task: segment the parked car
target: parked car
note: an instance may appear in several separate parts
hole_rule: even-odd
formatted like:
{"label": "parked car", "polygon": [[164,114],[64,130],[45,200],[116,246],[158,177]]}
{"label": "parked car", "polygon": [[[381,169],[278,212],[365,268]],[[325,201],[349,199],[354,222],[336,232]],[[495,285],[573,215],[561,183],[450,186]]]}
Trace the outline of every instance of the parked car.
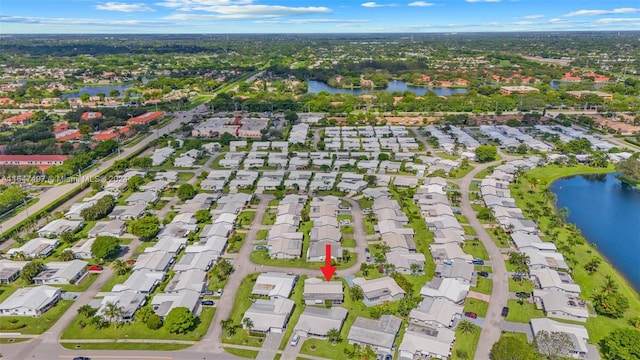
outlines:
{"label": "parked car", "polygon": [[88,269],[88,271],[99,272],[104,270],[103,266],[97,265],[91,265]]}
{"label": "parked car", "polygon": [[90,358],[86,357],[74,357],[73,360],[90,360]]}
{"label": "parked car", "polygon": [[506,306],[502,308],[501,316],[505,317],[507,316],[509,312],[509,308]]}
{"label": "parked car", "polygon": [[201,303],[203,306],[212,306],[214,305],[214,301],[212,300],[205,300],[201,301]]}
{"label": "parked car", "polygon": [[218,289],[215,293],[215,297],[216,296],[220,297],[222,295],[223,291],[222,289]]}
{"label": "parked car", "polygon": [[472,260],[472,264],[477,265],[484,265],[484,260],[476,258]]}
{"label": "parked car", "polygon": [[465,317],[476,319],[478,317],[476,313],[474,312],[466,312],[464,313]]}
{"label": "parked car", "polygon": [[479,276],[484,277],[488,277],[489,275],[489,273],[484,271],[481,271],[477,273],[478,275]]}
{"label": "parked car", "polygon": [[201,294],[205,295],[209,295],[210,296],[214,295],[214,292],[211,290],[206,290]]}
{"label": "parked car", "polygon": [[294,334],[291,340],[290,345],[292,346],[296,346],[298,343],[300,339],[300,337],[297,333],[295,334]]}
{"label": "parked car", "polygon": [[529,298],[531,295],[530,293],[526,292],[516,292],[516,296],[520,298],[521,297]]}

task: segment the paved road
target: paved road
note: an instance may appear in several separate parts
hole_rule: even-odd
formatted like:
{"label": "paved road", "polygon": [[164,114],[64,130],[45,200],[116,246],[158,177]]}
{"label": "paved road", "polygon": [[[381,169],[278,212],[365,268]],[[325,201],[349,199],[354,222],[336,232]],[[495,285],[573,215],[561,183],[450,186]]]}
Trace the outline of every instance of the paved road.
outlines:
{"label": "paved road", "polygon": [[[509,294],[508,287],[508,276],[502,254],[494,242],[476,216],[469,199],[469,187],[475,174],[497,163],[498,162],[483,164],[478,166],[463,178],[457,182],[460,186],[462,208],[462,212],[476,232],[488,252],[492,266],[493,284],[491,296],[487,313],[484,319],[482,330],[476,351],[474,359],[479,360],[484,360],[489,358],[490,350],[493,344],[499,340],[503,321],[501,314],[502,307],[506,305]],[[511,158],[503,155],[503,158]]]}

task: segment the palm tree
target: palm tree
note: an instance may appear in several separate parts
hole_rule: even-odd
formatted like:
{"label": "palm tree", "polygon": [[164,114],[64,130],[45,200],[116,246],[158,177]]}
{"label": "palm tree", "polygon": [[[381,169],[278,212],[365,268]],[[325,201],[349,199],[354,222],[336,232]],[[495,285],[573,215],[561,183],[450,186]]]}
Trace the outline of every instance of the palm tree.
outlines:
{"label": "palm tree", "polygon": [[421,272],[422,270],[421,266],[417,263],[412,263],[410,266],[410,268],[411,274],[415,276]]}
{"label": "palm tree", "polygon": [[340,332],[335,328],[329,329],[326,335],[327,339],[333,344],[335,344],[341,342],[342,340],[340,336]]}
{"label": "palm tree", "polygon": [[365,360],[371,360],[376,359],[377,355],[376,351],[370,346],[367,345],[364,349],[362,355],[362,359]]}
{"label": "palm tree", "polygon": [[117,303],[107,302],[103,309],[102,314],[109,323],[114,323],[114,327],[117,328],[118,324],[122,318],[125,314],[123,308],[118,306]]}
{"label": "palm tree", "polygon": [[94,310],[92,307],[87,304],[82,306],[77,310],[78,314],[82,315],[86,318],[88,318],[93,315],[95,311]]}
{"label": "palm tree", "polygon": [[28,256],[23,252],[17,252],[11,255],[11,259],[17,261],[24,261],[28,260]]}
{"label": "palm tree", "polygon": [[463,320],[458,323],[458,324],[456,329],[461,332],[464,333],[471,333],[476,331],[477,330],[477,326],[469,321],[470,320]]}
{"label": "palm tree", "polygon": [[253,321],[250,318],[246,317],[244,318],[243,318],[242,322],[244,326],[247,331],[247,335],[249,335],[254,325]]}
{"label": "palm tree", "polygon": [[607,295],[612,294],[616,294],[618,290],[618,284],[612,279],[611,275],[606,275],[605,278],[605,283],[601,288],[603,294]]}
{"label": "palm tree", "polygon": [[522,305],[524,305],[524,303],[528,296],[528,294],[524,292],[520,292],[517,294],[518,300],[518,302]]}
{"label": "palm tree", "polygon": [[349,356],[350,354],[350,358],[361,358],[363,354],[363,351],[360,345],[356,343],[354,345],[353,343],[353,348],[351,352],[350,350]]}
{"label": "palm tree", "polygon": [[60,261],[66,262],[71,261],[76,259],[75,255],[73,252],[73,251],[67,249],[60,253]]}
{"label": "palm tree", "polygon": [[112,264],[112,267],[114,271],[115,271],[117,275],[123,275],[127,273],[130,269],[129,265],[124,260],[120,259],[116,259]]}

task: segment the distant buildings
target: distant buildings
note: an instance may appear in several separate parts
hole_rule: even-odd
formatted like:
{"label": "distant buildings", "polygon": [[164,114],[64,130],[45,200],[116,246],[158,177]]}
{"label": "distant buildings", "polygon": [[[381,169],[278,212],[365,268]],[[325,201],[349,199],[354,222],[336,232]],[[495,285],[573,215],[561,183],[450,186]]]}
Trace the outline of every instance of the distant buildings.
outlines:
{"label": "distant buildings", "polygon": [[152,121],[154,120],[159,121],[163,119],[164,117],[164,112],[160,111],[156,112],[150,112],[140,115],[136,117],[133,117],[127,120],[127,125],[131,126],[140,125],[147,125]]}
{"label": "distant buildings", "polygon": [[539,92],[540,90],[534,87],[528,86],[500,86],[500,91],[503,95],[522,94],[533,92]]}
{"label": "distant buildings", "polygon": [[37,167],[42,170],[45,170],[53,166],[62,165],[64,161],[68,159],[68,156],[64,155],[0,155],[0,166],[17,166],[22,167],[29,166],[33,166]]}

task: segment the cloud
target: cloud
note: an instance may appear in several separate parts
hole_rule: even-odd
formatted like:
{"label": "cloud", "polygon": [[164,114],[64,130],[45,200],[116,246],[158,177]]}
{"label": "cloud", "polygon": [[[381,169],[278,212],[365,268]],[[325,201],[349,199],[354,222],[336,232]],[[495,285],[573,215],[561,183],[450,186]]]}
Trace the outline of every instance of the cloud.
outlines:
{"label": "cloud", "polygon": [[101,10],[109,11],[128,12],[149,12],[154,10],[143,3],[132,3],[132,4],[116,2],[105,2],[107,3],[95,5],[96,9]]}
{"label": "cloud", "polygon": [[283,24],[310,24],[329,23],[344,24],[365,23],[371,21],[367,19],[340,19],[318,18],[312,18],[310,19],[305,19],[275,20],[258,20],[253,23],[260,24],[276,24],[274,25]]}
{"label": "cloud", "polygon": [[47,18],[33,17],[11,16],[0,16],[0,23],[6,22],[7,23],[18,23],[44,25],[81,25],[104,26],[166,26],[171,24],[165,21],[124,20],[115,20],[79,18]]}
{"label": "cloud", "polygon": [[434,5],[436,4],[428,2],[422,1],[415,1],[410,3],[409,2],[408,6],[417,7],[429,7]]}
{"label": "cloud", "polygon": [[603,18],[598,20],[594,23],[601,24],[608,24],[615,23],[632,22],[640,23],[640,18]]}
{"label": "cloud", "polygon": [[377,7],[383,7],[384,5],[376,3],[377,2],[366,2],[361,4],[362,7],[372,8]]}
{"label": "cloud", "polygon": [[536,14],[532,15],[524,16],[525,19],[538,19],[543,18],[546,16],[544,15],[539,14]]}
{"label": "cloud", "polygon": [[241,5],[248,5],[253,3],[253,0],[167,0],[155,3],[155,5],[164,7],[180,9],[184,11],[191,11],[194,7],[211,6],[218,6]]}
{"label": "cloud", "polygon": [[492,3],[496,2],[500,2],[502,0],[465,0],[465,1],[470,3],[487,2],[492,2]]}
{"label": "cloud", "polygon": [[214,13],[216,14],[206,14],[178,13],[167,16],[163,19],[176,20],[230,20],[253,19],[275,18],[289,16],[331,13],[331,9],[324,7],[291,7],[276,5],[232,5],[228,6],[211,6],[198,8],[198,10]]}
{"label": "cloud", "polygon": [[576,11],[563,15],[564,17],[585,16],[610,15],[611,14],[626,14],[640,12],[640,8],[617,8],[610,10],[580,10]]}

